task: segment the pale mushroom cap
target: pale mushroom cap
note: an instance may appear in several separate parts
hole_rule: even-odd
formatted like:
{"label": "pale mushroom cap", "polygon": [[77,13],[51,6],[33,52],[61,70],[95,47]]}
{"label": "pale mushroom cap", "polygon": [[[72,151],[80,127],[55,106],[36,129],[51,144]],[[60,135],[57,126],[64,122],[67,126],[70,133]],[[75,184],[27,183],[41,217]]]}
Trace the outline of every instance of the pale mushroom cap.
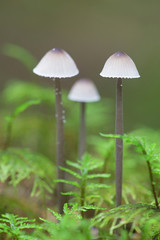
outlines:
{"label": "pale mushroom cap", "polygon": [[108,58],[100,74],[102,77],[115,78],[139,78],[140,76],[137,69],[135,64],[133,61],[126,53],[122,52],[117,52]]}
{"label": "pale mushroom cap", "polygon": [[80,72],[79,71],[74,61],[71,57],[67,52],[63,50],[58,48],[55,48],[46,53],[37,65],[33,70],[34,73],[40,76],[54,78],[68,78],[76,75]]}
{"label": "pale mushroom cap", "polygon": [[68,98],[73,101],[82,102],[95,102],[100,100],[100,96],[96,87],[94,83],[89,79],[82,78],[75,82],[75,83],[72,87],[69,93]]}

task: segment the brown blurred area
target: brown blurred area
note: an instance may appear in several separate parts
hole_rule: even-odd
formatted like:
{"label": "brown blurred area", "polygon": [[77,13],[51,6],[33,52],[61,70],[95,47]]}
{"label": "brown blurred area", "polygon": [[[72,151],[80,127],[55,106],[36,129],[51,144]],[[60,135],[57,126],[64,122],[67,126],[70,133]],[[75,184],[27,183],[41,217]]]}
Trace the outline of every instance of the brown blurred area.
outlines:
{"label": "brown blurred area", "polygon": [[[73,58],[76,62],[80,72],[79,76],[72,79],[63,80],[63,87],[69,89],[74,81],[80,77],[87,77],[92,79],[96,84],[102,96],[115,99],[115,80],[102,78],[99,74],[107,58],[117,51],[124,51],[134,60],[141,76],[139,79],[124,80],[124,109],[125,131],[132,130],[136,127],[143,126],[143,125],[154,128],[159,128],[159,123],[160,115],[159,106],[160,96],[159,92],[160,86],[160,74],[159,70],[160,60],[159,48],[160,38],[159,24],[160,20],[160,1],[140,0],[82,0],[80,1],[73,0],[0,0],[0,49],[6,43],[11,43],[19,45],[27,49],[39,60],[50,48],[59,47],[65,49]],[[50,86],[51,82],[33,75],[31,80],[31,74],[17,61],[4,56],[0,52],[0,84],[2,92],[5,83],[10,79],[16,77],[29,81],[34,81],[45,86]]]}

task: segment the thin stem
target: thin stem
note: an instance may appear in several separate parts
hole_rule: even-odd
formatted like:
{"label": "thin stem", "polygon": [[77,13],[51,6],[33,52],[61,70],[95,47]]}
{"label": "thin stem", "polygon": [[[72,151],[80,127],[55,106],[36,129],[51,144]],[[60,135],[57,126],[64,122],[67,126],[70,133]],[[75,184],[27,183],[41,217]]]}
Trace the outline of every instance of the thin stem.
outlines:
{"label": "thin stem", "polygon": [[42,193],[42,204],[44,211],[44,218],[47,218],[47,208],[46,199],[46,195],[44,191]]}
{"label": "thin stem", "polygon": [[150,179],[152,190],[153,195],[155,200],[155,204],[157,208],[158,209],[159,209],[159,205],[156,193],[154,184],[153,175],[150,162],[148,160],[147,163],[147,167],[148,165]]}
{"label": "thin stem", "polygon": [[[84,200],[85,196],[85,187],[83,184],[81,187],[81,207],[85,206],[84,205],[84,201],[85,202]],[[84,213],[85,212],[81,211],[81,215],[84,219]]]}
{"label": "thin stem", "polygon": [[86,106],[85,102],[80,103],[81,105],[81,115],[80,126],[80,130],[79,145],[79,159],[82,159],[83,156],[85,151],[86,145],[86,134],[85,119],[85,110]]}
{"label": "thin stem", "polygon": [[[56,103],[56,111],[57,129],[57,175],[58,179],[65,179],[65,176],[64,171],[61,170],[60,171],[59,166],[63,166],[63,168],[65,164],[64,159],[64,128],[63,124],[64,120],[63,111],[62,101],[61,92],[61,84],[59,79],[55,79],[55,85]],[[65,202],[64,196],[60,194],[62,193],[60,192],[64,192],[64,183],[58,183],[57,186],[58,204],[59,213],[63,214],[63,206]]]}
{"label": "thin stem", "polygon": [[[81,191],[80,196],[80,200],[81,202],[80,201],[81,207],[84,207],[85,202],[85,198],[86,184],[86,179],[82,171],[81,173],[82,177],[81,182],[81,187],[80,191]],[[81,215],[84,219],[84,216],[85,218],[84,211],[81,211]]]}
{"label": "thin stem", "polygon": [[11,118],[8,123],[7,126],[7,133],[6,138],[3,149],[5,150],[6,149],[9,147],[11,140],[12,129],[13,123],[13,119]]}
{"label": "thin stem", "polygon": [[[123,140],[119,138],[117,138],[116,141],[116,170],[115,174],[116,182],[116,206],[117,206],[121,205],[122,197],[122,176],[123,158]],[[123,135],[123,104],[122,85],[122,79],[118,78],[120,79],[117,79],[116,99],[116,119],[115,130],[115,134],[122,135]]]}

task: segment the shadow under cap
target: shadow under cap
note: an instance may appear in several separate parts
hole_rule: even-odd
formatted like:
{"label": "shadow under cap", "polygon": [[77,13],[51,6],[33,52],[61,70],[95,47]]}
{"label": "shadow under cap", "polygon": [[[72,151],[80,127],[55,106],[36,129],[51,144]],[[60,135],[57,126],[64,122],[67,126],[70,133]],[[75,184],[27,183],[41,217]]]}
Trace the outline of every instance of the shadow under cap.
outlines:
{"label": "shadow under cap", "polygon": [[89,79],[84,78],[77,80],[73,86],[72,87],[69,93],[68,98],[73,101],[82,102],[95,102],[100,100],[100,96],[97,89],[95,85],[90,79]]}
{"label": "shadow under cap", "polygon": [[78,74],[79,72],[79,71],[74,61],[70,55],[65,51],[63,49],[57,48],[53,48],[53,49],[49,51],[45,54],[37,65],[33,70],[34,73],[40,76],[52,78],[67,78],[72,77]]}
{"label": "shadow under cap", "polygon": [[102,77],[115,78],[139,78],[140,76],[137,69],[135,64],[133,61],[125,52],[120,51],[118,52],[117,52],[108,58],[100,74]]}

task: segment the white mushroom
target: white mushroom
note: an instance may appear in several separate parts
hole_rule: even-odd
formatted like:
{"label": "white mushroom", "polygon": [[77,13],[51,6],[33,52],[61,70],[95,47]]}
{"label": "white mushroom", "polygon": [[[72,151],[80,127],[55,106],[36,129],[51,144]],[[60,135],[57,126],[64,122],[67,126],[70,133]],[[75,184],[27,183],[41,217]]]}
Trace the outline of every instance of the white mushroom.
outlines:
{"label": "white mushroom", "polygon": [[73,86],[72,87],[69,93],[68,98],[73,101],[80,102],[81,108],[81,115],[80,128],[79,147],[79,159],[81,159],[84,154],[86,146],[86,133],[85,114],[86,102],[95,102],[100,100],[100,96],[97,90],[95,84],[89,79],[83,78],[78,80],[77,80]]}
{"label": "white mushroom", "polygon": [[[40,76],[45,77],[53,78],[55,81],[56,108],[57,128],[57,175],[58,179],[63,179],[65,178],[64,173],[65,172],[61,170],[60,171],[59,166],[64,166],[65,161],[64,160],[64,142],[63,119],[64,121],[63,110],[61,92],[61,85],[60,78],[67,78],[72,77],[78,74],[80,72],[79,71],[74,61],[68,53],[63,50],[58,48],[54,48],[45,54],[38,64],[33,70],[34,73]],[[59,213],[63,213],[64,198],[61,194],[61,192],[64,192],[64,184],[62,183],[58,183],[57,189],[58,197],[58,203]]]}
{"label": "white mushroom", "polygon": [[[122,135],[123,135],[123,107],[122,86],[122,78],[139,78],[140,76],[136,67],[136,66],[133,61],[126,53],[122,52],[117,52],[108,58],[100,74],[103,77],[113,78],[117,78],[116,102],[116,119],[115,134]],[[116,175],[115,173],[116,179],[116,206],[117,206],[121,205],[122,197],[122,173],[123,151],[123,141],[121,138],[117,138],[116,141]]]}

